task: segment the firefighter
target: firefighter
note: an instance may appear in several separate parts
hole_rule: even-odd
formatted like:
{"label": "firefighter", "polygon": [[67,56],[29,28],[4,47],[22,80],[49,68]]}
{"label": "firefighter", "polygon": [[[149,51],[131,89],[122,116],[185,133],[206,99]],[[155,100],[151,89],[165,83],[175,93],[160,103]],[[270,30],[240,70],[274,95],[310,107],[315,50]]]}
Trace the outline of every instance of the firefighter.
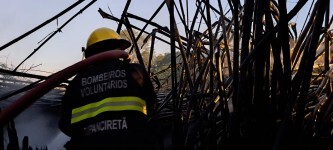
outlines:
{"label": "firefighter", "polygon": [[[62,101],[62,113],[58,128],[72,139],[64,146],[68,149],[82,150],[87,149],[91,150],[110,149],[125,149],[151,149],[151,135],[149,131],[148,117],[152,114],[156,100],[154,89],[148,74],[143,66],[139,64],[130,63],[121,59],[116,59],[100,64],[89,66],[83,71],[78,73],[72,81],[68,85]],[[96,54],[106,51],[117,49],[124,50],[130,46],[130,42],[120,37],[118,33],[111,29],[103,27],[99,28],[92,32],[88,39],[86,48],[83,55],[88,58]]]}

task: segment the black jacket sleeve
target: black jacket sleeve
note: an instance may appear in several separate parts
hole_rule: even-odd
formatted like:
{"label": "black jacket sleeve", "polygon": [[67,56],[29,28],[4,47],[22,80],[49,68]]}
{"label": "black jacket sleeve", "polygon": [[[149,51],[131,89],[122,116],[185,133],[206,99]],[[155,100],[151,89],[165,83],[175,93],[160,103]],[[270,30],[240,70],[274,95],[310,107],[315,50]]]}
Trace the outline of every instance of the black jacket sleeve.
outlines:
{"label": "black jacket sleeve", "polygon": [[71,106],[70,102],[71,98],[70,94],[71,92],[71,85],[69,85],[66,89],[65,95],[63,96],[62,101],[61,114],[59,122],[59,129],[68,136],[71,136]]}
{"label": "black jacket sleeve", "polygon": [[154,113],[156,105],[156,94],[154,90],[154,88],[150,79],[150,77],[145,69],[142,65],[138,64],[132,64],[133,68],[132,74],[139,74],[140,77],[134,77],[138,83],[140,85],[141,85],[144,90],[144,96],[146,101],[147,113],[148,118],[150,118]]}

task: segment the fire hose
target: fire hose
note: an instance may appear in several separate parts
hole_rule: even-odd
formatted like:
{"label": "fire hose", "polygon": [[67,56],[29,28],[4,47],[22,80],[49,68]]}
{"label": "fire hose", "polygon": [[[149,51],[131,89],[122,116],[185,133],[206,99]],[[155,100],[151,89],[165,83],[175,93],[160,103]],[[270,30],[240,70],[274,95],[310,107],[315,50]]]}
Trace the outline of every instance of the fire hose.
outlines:
{"label": "fire hose", "polygon": [[86,59],[76,63],[54,74],[47,78],[44,82],[40,83],[37,85],[32,89],[22,96],[16,100],[7,107],[3,109],[0,113],[0,124],[3,125],[10,121],[10,120],[14,118],[24,110],[45,94],[69,78],[75,75],[79,72],[84,70],[90,65],[101,63],[105,62],[111,59],[115,59],[122,58],[125,60],[130,60],[129,57],[128,53],[122,50],[111,50],[113,51],[109,51],[97,54]]}

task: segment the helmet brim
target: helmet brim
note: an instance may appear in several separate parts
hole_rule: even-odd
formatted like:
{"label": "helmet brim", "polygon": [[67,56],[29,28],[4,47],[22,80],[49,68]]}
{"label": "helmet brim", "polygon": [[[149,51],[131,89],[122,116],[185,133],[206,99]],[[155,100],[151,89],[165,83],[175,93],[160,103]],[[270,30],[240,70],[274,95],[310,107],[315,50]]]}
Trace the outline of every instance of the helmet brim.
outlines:
{"label": "helmet brim", "polygon": [[107,39],[109,40],[104,40],[93,44],[87,47],[85,51],[84,50],[85,56],[86,58],[95,54],[106,51],[111,50],[117,49],[124,50],[130,47],[131,45],[131,44],[128,40],[122,39]]}
{"label": "helmet brim", "polygon": [[121,43],[123,43],[121,45],[123,46],[121,48],[124,50],[130,47],[131,45],[131,44],[128,40],[122,39],[116,39]]}

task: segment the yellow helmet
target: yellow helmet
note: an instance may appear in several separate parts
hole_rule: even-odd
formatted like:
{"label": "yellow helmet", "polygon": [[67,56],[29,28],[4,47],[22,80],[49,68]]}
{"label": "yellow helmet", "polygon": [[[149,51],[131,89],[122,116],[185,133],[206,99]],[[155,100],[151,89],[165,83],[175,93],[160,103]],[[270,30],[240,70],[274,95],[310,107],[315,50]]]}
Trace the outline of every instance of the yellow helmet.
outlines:
{"label": "yellow helmet", "polygon": [[109,50],[116,49],[121,49],[123,50],[129,47],[131,44],[128,40],[121,38],[119,34],[113,30],[105,27],[103,27],[95,30],[91,33],[88,39],[85,52],[85,56],[88,57],[97,53]]}

